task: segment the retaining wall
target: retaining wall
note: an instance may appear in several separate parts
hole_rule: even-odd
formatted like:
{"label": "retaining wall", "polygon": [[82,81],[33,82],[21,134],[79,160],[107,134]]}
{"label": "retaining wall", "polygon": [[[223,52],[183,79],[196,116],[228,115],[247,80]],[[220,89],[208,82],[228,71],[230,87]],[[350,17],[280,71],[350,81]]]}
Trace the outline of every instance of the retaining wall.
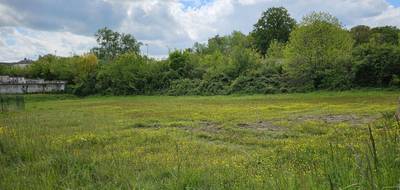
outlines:
{"label": "retaining wall", "polygon": [[35,93],[41,93],[56,92],[60,92],[65,90],[65,83],[43,83],[39,84],[0,84],[0,94],[16,94]]}

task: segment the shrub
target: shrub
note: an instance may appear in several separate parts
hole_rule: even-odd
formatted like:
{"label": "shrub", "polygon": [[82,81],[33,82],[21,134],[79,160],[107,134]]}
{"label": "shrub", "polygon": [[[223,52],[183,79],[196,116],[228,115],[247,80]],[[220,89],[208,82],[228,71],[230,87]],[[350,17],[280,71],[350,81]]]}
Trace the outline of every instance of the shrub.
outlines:
{"label": "shrub", "polygon": [[170,95],[178,96],[179,95],[196,95],[200,94],[199,88],[201,83],[201,80],[197,79],[182,79],[178,80],[172,81],[170,88],[168,90],[167,94]]}
{"label": "shrub", "polygon": [[270,65],[266,65],[256,70],[245,75],[240,76],[233,81],[230,87],[230,93],[251,93],[268,94],[280,92],[280,89],[282,85],[282,75],[281,70],[282,70],[281,66],[272,64]]}
{"label": "shrub", "polygon": [[355,49],[353,55],[356,64],[354,70],[355,68],[355,79],[354,81],[355,85],[362,87],[388,87],[392,82],[394,76],[400,75],[400,49],[398,46],[387,44],[378,44],[370,43],[359,46]]}

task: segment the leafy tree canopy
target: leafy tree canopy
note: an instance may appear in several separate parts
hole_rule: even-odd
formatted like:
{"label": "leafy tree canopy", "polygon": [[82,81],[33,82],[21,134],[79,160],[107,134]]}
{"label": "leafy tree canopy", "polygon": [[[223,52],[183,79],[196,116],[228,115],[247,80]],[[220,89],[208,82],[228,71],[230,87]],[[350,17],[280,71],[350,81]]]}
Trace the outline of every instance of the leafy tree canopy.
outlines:
{"label": "leafy tree canopy", "polygon": [[279,42],[284,43],[288,41],[290,33],[294,29],[296,25],[296,21],[291,17],[286,9],[282,7],[273,7],[264,12],[261,17],[258,21],[254,26],[254,28],[252,32],[253,42],[257,50],[264,56],[267,52],[268,48],[269,48],[272,41],[275,40]]}
{"label": "leafy tree canopy", "polygon": [[382,27],[378,27],[371,29],[371,41],[379,44],[383,44],[386,43],[395,45],[399,44],[399,41],[400,29],[394,26],[386,26]]}
{"label": "leafy tree canopy", "polygon": [[350,31],[354,40],[355,40],[355,45],[357,46],[362,44],[370,42],[369,41],[369,40],[371,33],[371,28],[368,26],[363,25],[359,25],[354,27],[350,29]]}
{"label": "leafy tree canopy", "polygon": [[137,41],[131,34],[118,33],[106,27],[105,28],[99,29],[95,35],[97,43],[98,43],[99,47],[96,47],[91,50],[99,59],[108,60],[114,59],[119,55],[127,53],[133,53],[140,54],[140,47],[142,43]]}
{"label": "leafy tree canopy", "polygon": [[312,13],[305,16],[303,18],[300,24],[300,25],[304,26],[316,24],[321,23],[325,23],[338,27],[339,29],[342,25],[338,18],[328,13],[324,12],[312,12]]}
{"label": "leafy tree canopy", "polygon": [[[329,86],[327,79],[328,73],[333,69],[342,69],[340,65],[344,62],[350,62],[353,41],[349,33],[340,27],[338,20],[332,16],[326,13],[312,13],[304,18],[300,27],[293,31],[291,35],[290,40],[285,52],[285,56],[287,63],[285,67],[295,86],[302,86],[305,90],[325,88]],[[340,75],[336,75],[335,77],[340,77]]]}

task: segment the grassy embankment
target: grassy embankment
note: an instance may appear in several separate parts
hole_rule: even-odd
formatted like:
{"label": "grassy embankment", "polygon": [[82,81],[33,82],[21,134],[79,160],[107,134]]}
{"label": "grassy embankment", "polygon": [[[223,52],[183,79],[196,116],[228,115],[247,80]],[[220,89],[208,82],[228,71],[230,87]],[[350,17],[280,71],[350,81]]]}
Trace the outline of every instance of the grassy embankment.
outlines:
{"label": "grassy embankment", "polygon": [[27,98],[25,111],[4,113],[0,114],[0,189],[268,189],[378,189],[400,187],[400,128],[390,115],[396,109],[399,92],[379,91],[354,91],[352,92],[325,92],[302,94],[255,96],[173,97],[93,97],[82,99],[65,96],[34,95]]}

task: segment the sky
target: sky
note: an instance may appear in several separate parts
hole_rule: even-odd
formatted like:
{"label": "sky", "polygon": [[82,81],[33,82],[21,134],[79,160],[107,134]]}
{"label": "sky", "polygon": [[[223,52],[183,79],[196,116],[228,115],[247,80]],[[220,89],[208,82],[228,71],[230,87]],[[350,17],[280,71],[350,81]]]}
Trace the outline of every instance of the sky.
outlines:
{"label": "sky", "polygon": [[251,31],[253,26],[263,11],[271,7],[280,6],[287,8],[292,17],[299,21],[305,15],[315,11],[324,11],[338,17],[346,28],[361,24],[372,26],[394,25],[400,27],[400,0],[265,0],[0,0],[0,62],[8,62],[17,61],[25,58],[36,59],[40,55],[51,53],[61,56],[68,56],[87,52],[96,45],[94,34],[98,29],[106,26],[116,31],[134,35],[136,39],[148,45],[150,57],[161,58],[166,57],[170,49],[180,49],[192,47],[195,42],[206,42],[208,38],[217,35],[226,35],[235,30],[240,31],[246,34]]}
{"label": "sky", "polygon": [[399,7],[400,5],[400,0],[389,0],[388,2],[393,5],[397,7]]}

